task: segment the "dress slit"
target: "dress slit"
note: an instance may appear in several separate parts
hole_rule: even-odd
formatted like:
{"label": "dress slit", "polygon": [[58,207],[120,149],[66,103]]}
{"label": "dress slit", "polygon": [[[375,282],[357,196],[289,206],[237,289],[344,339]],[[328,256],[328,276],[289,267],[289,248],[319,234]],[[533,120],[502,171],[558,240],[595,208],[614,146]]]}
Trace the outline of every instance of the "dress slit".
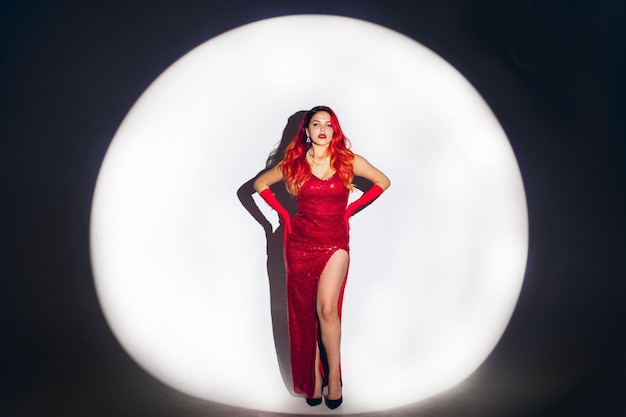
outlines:
{"label": "dress slit", "polygon": [[[319,323],[319,319],[316,314],[316,336],[315,344],[320,348],[320,370],[323,380],[323,386],[327,386],[327,381],[328,367],[323,345],[321,338],[321,328]],[[350,260],[348,251],[346,251],[348,255],[348,264],[342,282],[338,299],[338,313],[339,319],[341,322],[342,314],[343,296],[348,274]],[[321,276],[333,255],[344,248],[337,248],[329,256],[317,280],[318,284],[315,289],[315,304],[317,307],[317,290]],[[315,347],[313,353],[312,367],[313,371],[312,378],[314,390],[315,376]],[[315,394],[312,392],[306,395],[310,398]],[[341,377],[341,366],[339,370]]]}

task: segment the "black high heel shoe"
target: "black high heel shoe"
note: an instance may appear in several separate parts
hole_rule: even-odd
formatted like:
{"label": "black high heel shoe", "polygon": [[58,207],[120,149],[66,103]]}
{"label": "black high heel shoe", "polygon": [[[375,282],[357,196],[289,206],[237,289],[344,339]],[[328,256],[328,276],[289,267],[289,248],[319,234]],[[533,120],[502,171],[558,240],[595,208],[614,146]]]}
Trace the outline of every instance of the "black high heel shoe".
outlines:
{"label": "black high heel shoe", "polygon": [[[343,397],[342,395],[339,399],[335,399],[333,400],[329,399],[325,397],[324,396],[325,404],[329,409],[335,409],[339,407],[342,403],[343,401]],[[343,388],[343,384],[341,380],[340,379],[340,383]]]}
{"label": "black high heel shoe", "polygon": [[341,395],[341,397],[339,399],[331,400],[325,397],[325,405],[330,409],[335,409],[339,407],[342,403],[343,400]]}
{"label": "black high heel shoe", "polygon": [[306,403],[310,406],[316,406],[322,403],[322,397],[318,398],[306,398]]}

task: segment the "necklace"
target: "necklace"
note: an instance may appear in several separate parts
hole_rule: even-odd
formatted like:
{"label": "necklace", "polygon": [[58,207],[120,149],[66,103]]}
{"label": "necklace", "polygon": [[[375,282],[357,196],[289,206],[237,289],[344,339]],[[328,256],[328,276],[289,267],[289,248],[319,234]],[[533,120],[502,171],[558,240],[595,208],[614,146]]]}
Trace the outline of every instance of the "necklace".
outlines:
{"label": "necklace", "polygon": [[329,166],[330,156],[326,156],[323,160],[316,160],[313,156],[312,152],[309,150],[306,155],[307,155],[307,159],[311,168],[312,174],[321,179],[323,179]]}

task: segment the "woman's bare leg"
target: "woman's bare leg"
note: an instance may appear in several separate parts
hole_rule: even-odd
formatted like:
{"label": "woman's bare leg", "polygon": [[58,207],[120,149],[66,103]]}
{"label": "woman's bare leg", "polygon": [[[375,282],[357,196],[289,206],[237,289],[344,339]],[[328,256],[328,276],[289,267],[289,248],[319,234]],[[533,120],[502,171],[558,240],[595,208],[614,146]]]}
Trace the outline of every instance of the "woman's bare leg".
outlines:
{"label": "woman's bare leg", "polygon": [[340,365],[340,348],[341,328],[338,310],[338,304],[341,288],[348,268],[349,258],[347,251],[343,250],[338,250],[331,257],[327,263],[320,277],[317,293],[317,312],[320,324],[321,336],[327,358],[329,371],[328,374],[328,391],[327,398],[331,400],[338,399],[342,396],[339,367]]}
{"label": "woman's bare leg", "polygon": [[316,344],[315,363],[314,361],[315,371],[315,382],[314,393],[313,398],[322,398],[323,382],[320,369],[320,350],[319,345]]}

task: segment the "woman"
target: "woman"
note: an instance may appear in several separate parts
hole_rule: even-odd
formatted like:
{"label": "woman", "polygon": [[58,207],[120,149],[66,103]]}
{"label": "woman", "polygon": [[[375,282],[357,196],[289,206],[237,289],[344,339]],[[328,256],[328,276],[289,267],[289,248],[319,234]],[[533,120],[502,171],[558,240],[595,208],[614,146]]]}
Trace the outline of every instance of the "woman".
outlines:
{"label": "woman", "polygon": [[[341,308],[349,261],[349,219],[356,211],[376,198],[390,185],[389,179],[363,158],[349,150],[349,142],[343,134],[336,115],[328,106],[318,106],[307,112],[294,139],[286,149],[284,158],[278,165],[259,176],[254,183],[255,190],[281,216],[285,233],[285,259],[287,275],[287,296],[291,362],[295,394],[305,394],[308,405],[321,404],[324,381],[329,385],[325,403],[330,409],[337,408],[342,402],[342,388],[340,362]],[[291,220],[289,213],[275,198],[269,187],[283,179],[289,192],[297,198],[297,212]],[[374,184],[359,199],[347,206],[348,198],[354,176],[366,178]]]}

